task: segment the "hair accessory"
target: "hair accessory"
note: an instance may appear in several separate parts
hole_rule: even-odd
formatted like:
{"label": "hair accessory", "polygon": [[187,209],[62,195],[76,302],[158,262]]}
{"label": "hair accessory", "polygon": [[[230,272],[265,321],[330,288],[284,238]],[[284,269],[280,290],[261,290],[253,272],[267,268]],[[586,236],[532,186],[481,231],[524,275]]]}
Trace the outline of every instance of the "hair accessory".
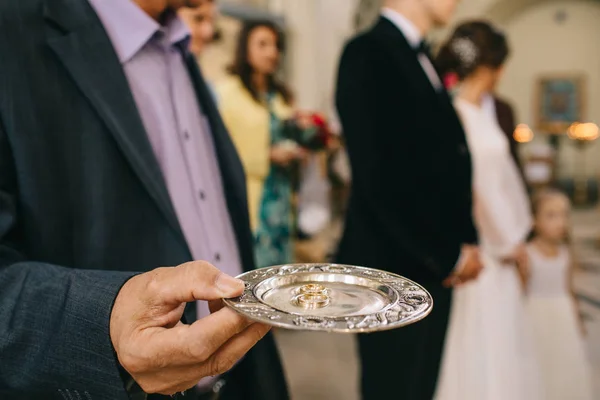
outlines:
{"label": "hair accessory", "polygon": [[458,56],[460,62],[462,67],[467,68],[473,67],[475,63],[478,56],[478,50],[472,40],[466,37],[462,37],[460,38],[456,38],[452,40],[450,47],[453,53]]}

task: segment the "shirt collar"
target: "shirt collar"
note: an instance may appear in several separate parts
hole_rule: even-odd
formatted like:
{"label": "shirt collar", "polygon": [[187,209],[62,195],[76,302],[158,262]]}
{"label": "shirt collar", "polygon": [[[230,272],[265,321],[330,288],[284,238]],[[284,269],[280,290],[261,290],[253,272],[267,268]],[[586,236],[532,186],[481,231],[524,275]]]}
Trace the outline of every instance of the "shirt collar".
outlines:
{"label": "shirt collar", "polygon": [[391,22],[400,30],[407,40],[410,46],[414,48],[419,46],[423,38],[417,27],[410,20],[400,13],[388,7],[383,7],[380,14]]}
{"label": "shirt collar", "polygon": [[157,32],[161,31],[165,33],[168,43],[174,45],[189,38],[189,31],[183,22],[174,14],[167,16],[164,27],[162,26],[148,15],[131,0],[88,0],[91,4],[102,23],[114,47],[120,62],[124,64],[136,55],[142,48]]}

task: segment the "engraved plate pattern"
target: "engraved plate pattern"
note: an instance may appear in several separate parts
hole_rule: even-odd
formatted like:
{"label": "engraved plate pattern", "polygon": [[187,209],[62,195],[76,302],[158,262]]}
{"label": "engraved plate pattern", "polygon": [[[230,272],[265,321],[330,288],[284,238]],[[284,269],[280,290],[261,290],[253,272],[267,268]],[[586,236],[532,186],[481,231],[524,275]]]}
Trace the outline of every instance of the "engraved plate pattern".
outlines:
{"label": "engraved plate pattern", "polygon": [[[251,319],[278,327],[301,330],[312,330],[336,332],[370,332],[396,328],[416,322],[424,318],[430,313],[433,306],[433,300],[428,292],[418,284],[398,275],[384,271],[355,266],[331,264],[291,264],[260,269],[243,274],[238,277],[246,282],[245,292],[240,297],[224,300],[225,304]],[[254,288],[261,282],[271,277],[293,275],[302,273],[320,273],[349,275],[375,280],[396,293],[396,301],[377,313],[338,318],[307,315],[300,315],[288,313],[274,308],[258,300],[254,293]]]}

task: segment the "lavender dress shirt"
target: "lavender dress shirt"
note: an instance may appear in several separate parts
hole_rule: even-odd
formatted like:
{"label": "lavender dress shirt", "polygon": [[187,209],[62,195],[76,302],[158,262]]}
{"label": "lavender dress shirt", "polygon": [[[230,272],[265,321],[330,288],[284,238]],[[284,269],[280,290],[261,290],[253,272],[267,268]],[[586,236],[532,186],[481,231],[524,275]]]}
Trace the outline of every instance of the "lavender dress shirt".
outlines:
{"label": "lavender dress shirt", "polygon": [[[161,26],[130,0],[89,0],[105,28],[124,70],[149,139],[161,169],[173,205],[193,258],[210,262],[229,275],[236,276],[243,271],[231,220],[228,212],[218,163],[208,120],[203,114],[182,55],[190,36],[185,24],[174,15],[169,16]],[[198,303],[198,319],[209,314],[207,303],[202,301]]]}

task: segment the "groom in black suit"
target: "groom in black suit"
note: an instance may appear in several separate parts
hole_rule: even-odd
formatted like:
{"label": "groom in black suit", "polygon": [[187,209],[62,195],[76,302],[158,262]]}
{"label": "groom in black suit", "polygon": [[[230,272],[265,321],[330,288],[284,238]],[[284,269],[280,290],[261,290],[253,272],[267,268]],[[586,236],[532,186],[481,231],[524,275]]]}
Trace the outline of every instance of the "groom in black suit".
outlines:
{"label": "groom in black suit", "polygon": [[403,275],[424,285],[434,297],[434,311],[425,320],[407,328],[381,333],[359,336],[359,343],[362,366],[362,393],[365,400],[395,398],[406,400],[430,400],[434,393],[451,303],[451,286],[476,278],[481,268],[476,246],[477,235],[472,218],[471,161],[463,129],[431,60],[423,38],[432,27],[448,23],[458,0],[387,0],[380,19],[373,29],[351,40],[345,48],[340,65],[336,98],[338,110],[346,137],[353,178],[345,230],[340,246],[337,261],[383,269]]}

